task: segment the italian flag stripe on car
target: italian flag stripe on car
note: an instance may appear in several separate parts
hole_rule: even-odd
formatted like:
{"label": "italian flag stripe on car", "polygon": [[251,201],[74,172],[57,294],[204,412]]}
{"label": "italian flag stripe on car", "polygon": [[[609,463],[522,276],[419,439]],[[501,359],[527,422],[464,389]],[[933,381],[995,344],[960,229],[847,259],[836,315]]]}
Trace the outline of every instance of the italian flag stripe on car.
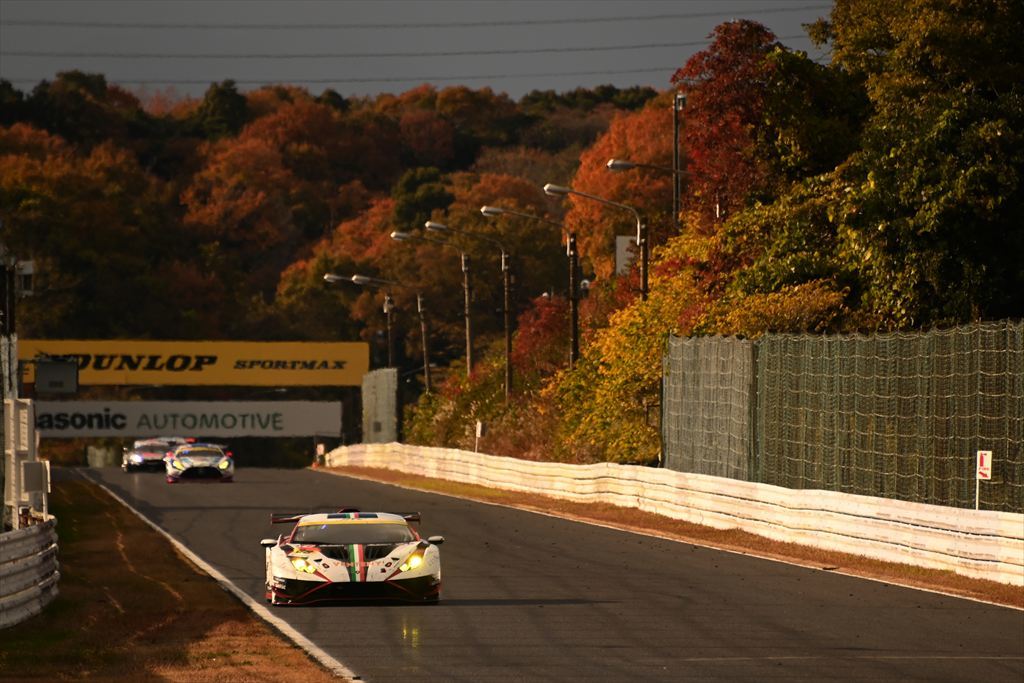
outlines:
{"label": "italian flag stripe on car", "polygon": [[349,574],[349,580],[352,582],[360,582],[365,574],[364,555],[363,545],[348,545],[348,552],[349,561],[347,569]]}

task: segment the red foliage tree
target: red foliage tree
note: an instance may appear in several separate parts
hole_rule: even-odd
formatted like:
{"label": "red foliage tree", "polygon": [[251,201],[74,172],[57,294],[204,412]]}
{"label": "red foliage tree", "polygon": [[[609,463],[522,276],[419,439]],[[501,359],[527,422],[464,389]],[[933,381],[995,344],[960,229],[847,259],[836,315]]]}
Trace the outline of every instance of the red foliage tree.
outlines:
{"label": "red foliage tree", "polygon": [[521,385],[532,386],[542,378],[552,375],[567,364],[569,353],[569,325],[568,302],[565,297],[540,296],[532,300],[531,305],[518,319],[517,331],[513,347],[512,361],[516,372],[519,376]]}
{"label": "red foliage tree", "polygon": [[724,215],[744,206],[749,197],[765,189],[773,181],[769,165],[757,156],[755,131],[761,123],[770,85],[770,62],[765,58],[779,45],[773,33],[762,25],[748,20],[725,22],[714,29],[712,45],[693,55],[682,68],[676,71],[671,80],[687,96],[685,144],[688,158],[690,204],[700,217],[700,225],[707,231]]}

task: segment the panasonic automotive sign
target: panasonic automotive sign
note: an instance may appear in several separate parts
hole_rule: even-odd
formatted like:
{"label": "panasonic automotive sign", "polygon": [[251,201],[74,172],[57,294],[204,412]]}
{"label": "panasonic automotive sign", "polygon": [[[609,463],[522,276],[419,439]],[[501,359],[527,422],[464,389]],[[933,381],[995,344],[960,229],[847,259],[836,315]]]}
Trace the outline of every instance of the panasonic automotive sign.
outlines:
{"label": "panasonic automotive sign", "polygon": [[245,436],[270,437],[292,437],[340,434],[342,405],[338,402],[284,401],[244,402],[214,402],[78,401],[74,402],[35,402],[36,431],[43,437],[91,437],[110,436],[132,438],[155,436],[172,436],[232,437]]}

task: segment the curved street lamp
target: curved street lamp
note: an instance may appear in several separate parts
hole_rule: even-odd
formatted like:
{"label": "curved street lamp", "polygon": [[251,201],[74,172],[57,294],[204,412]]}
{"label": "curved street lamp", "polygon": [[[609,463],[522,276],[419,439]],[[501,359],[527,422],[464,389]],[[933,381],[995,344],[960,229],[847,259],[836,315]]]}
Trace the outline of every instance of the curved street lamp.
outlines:
{"label": "curved street lamp", "polygon": [[427,230],[444,234],[460,234],[490,242],[499,248],[501,255],[501,267],[503,283],[503,314],[505,350],[505,392],[506,402],[510,399],[512,389],[513,377],[511,357],[512,353],[511,287],[511,272],[508,253],[500,241],[484,234],[475,232],[451,228],[445,224],[434,221],[428,221],[423,225]]}
{"label": "curved street lamp", "polygon": [[641,281],[640,290],[641,300],[646,300],[648,292],[648,258],[647,231],[639,213],[636,209],[630,206],[588,193],[580,191],[567,187],[548,183],[543,186],[544,193],[555,196],[575,195],[628,211],[634,215],[637,227],[637,235],[636,240],[640,255],[640,277]]}
{"label": "curved street lamp", "polygon": [[470,276],[470,260],[466,253],[450,242],[414,235],[408,232],[394,231],[390,235],[395,241],[424,242],[437,244],[455,249],[460,252],[463,277],[465,333],[466,341],[466,373],[467,377],[471,376],[473,365],[473,334],[471,316],[471,304],[472,292]]}
{"label": "curved street lamp", "polygon": [[388,353],[389,367],[393,367],[393,347],[391,329],[391,313],[394,307],[389,287],[396,287],[413,290],[416,292],[417,310],[420,326],[424,376],[424,391],[429,394],[431,389],[428,342],[428,330],[425,315],[425,309],[421,293],[413,287],[400,282],[356,274],[349,277],[340,276],[332,273],[327,273],[322,277],[327,283],[350,282],[360,286],[375,286],[385,288],[385,302],[384,309],[387,319]]}
{"label": "curved street lamp", "polygon": [[[681,197],[679,183],[679,177],[690,175],[689,171],[675,167],[669,167],[655,164],[635,162],[624,159],[613,158],[608,160],[606,166],[610,171],[619,172],[638,168],[655,170],[673,174],[673,212],[674,222],[677,232],[681,229],[680,217],[681,203]],[[678,159],[674,157],[674,164],[678,165]]]}
{"label": "curved street lamp", "polygon": [[[569,297],[570,319],[570,339],[569,368],[574,367],[579,357],[579,318],[578,313],[579,291],[579,264],[575,232],[567,232],[566,237],[567,254],[569,261]],[[485,205],[480,208],[481,215],[492,218],[507,214],[531,220],[548,223],[559,227],[561,232],[565,233],[564,226],[560,223],[540,216],[505,208]]]}

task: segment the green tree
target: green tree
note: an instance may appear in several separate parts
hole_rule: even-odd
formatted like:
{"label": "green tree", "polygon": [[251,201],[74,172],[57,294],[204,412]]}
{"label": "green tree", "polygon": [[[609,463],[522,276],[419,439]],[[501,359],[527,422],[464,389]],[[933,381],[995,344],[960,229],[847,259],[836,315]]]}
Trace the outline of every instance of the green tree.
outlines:
{"label": "green tree", "polygon": [[200,105],[195,113],[194,124],[205,138],[212,140],[237,134],[248,120],[248,108],[245,96],[239,93],[233,80],[226,80],[220,83],[211,84],[207,90]]}
{"label": "green tree", "polygon": [[1020,26],[1024,25],[1024,6],[1017,2],[990,0],[982,2],[917,0],[896,4],[864,0],[837,1],[831,24],[817,29],[834,43],[836,65],[863,79],[873,109],[860,149],[839,172],[845,187],[844,200],[834,213],[842,256],[863,281],[860,305],[879,327],[890,328],[962,322],[979,318],[1018,316],[1024,313],[1024,273],[1018,255],[1024,252],[1024,210],[1022,186],[1024,163],[1024,94],[1024,66],[1018,44]]}
{"label": "green tree", "polygon": [[392,197],[395,201],[394,222],[396,229],[407,232],[420,229],[435,210],[446,210],[455,197],[445,188],[440,170],[434,167],[420,167],[406,172],[399,178],[392,191]]}

